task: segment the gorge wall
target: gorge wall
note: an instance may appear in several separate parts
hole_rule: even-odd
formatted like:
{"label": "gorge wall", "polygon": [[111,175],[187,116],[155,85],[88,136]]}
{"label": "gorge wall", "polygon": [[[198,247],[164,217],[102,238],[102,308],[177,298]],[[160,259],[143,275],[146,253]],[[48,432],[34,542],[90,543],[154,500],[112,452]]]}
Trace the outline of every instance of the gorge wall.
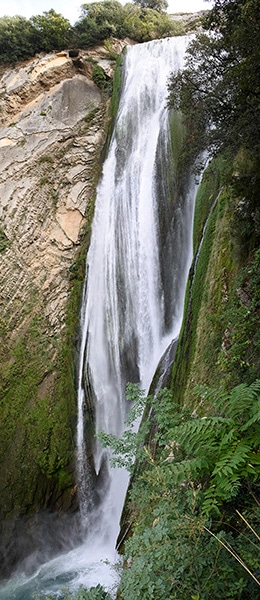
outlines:
{"label": "gorge wall", "polygon": [[0,332],[1,337],[0,360],[0,400],[1,404],[0,449],[0,536],[1,540],[0,559],[2,574],[8,571],[8,564],[23,554],[17,547],[7,558],[5,548],[21,526],[20,518],[24,515],[36,514],[39,508],[48,510],[73,511],[77,508],[77,492],[73,475],[74,458],[76,406],[74,374],[77,323],[84,272],[84,261],[97,184],[109,122],[109,99],[92,80],[92,68],[98,64],[103,70],[104,78],[109,82],[114,74],[117,56],[125,45],[125,41],[114,41],[107,50],[104,46],[85,52],[64,52],[41,55],[3,73],[0,82],[1,97],[0,128]]}
{"label": "gorge wall", "polygon": [[[66,530],[67,524],[63,517],[68,512],[77,514],[77,491],[73,475],[76,413],[74,378],[77,324],[84,272],[84,264],[97,183],[109,120],[107,99],[92,81],[92,68],[97,63],[103,68],[109,81],[116,67],[110,51],[104,47],[75,56],[65,52],[38,57],[12,70],[5,71],[1,77],[0,186],[0,336],[0,470],[0,553],[1,575],[6,576],[22,555],[23,549],[18,542],[18,534],[27,537],[27,544],[34,541],[29,525],[38,526],[39,538],[44,524],[44,519],[37,524],[38,509],[60,512],[61,529]],[[176,403],[197,410],[195,388],[197,384],[222,385],[228,389],[242,381],[250,384],[259,373],[259,299],[259,251],[256,245],[243,250],[241,241],[243,200],[226,181],[246,166],[237,156],[235,161],[211,162],[197,199],[194,232],[194,253],[198,249],[202,236],[204,240],[194,278],[192,271],[188,285],[185,316],[172,377],[171,389]],[[213,202],[218,198],[205,233],[203,228]],[[126,42],[113,44],[114,56],[121,51]],[[199,409],[206,416],[208,408],[200,405]],[[155,521],[149,524],[152,532],[156,526]]]}

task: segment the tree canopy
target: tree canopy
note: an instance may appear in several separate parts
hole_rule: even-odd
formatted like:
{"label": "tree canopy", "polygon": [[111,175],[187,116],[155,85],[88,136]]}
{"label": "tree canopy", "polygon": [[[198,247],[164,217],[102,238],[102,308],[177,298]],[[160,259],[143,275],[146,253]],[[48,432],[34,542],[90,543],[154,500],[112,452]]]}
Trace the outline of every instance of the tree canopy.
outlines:
{"label": "tree canopy", "polygon": [[38,15],[31,17],[30,21],[34,29],[34,33],[37,44],[41,51],[45,51],[48,52],[54,49],[59,50],[67,46],[70,40],[70,35],[71,29],[70,22],[60,14],[57,13],[52,9],[48,11],[45,11],[42,15]]}
{"label": "tree canopy", "polygon": [[69,21],[52,9],[42,14],[31,17],[29,20],[20,16],[0,18],[0,62],[5,63],[13,63],[17,61],[25,60],[33,56],[38,52],[48,52],[54,50],[61,50],[69,45],[71,37],[71,27]]}
{"label": "tree canopy", "polygon": [[168,4],[167,0],[133,0],[135,4],[136,4],[142,8],[150,8],[158,11],[159,12],[164,12],[168,9]]}
{"label": "tree canopy", "polygon": [[24,60],[34,55],[35,51],[34,38],[33,40],[34,30],[30,21],[21,16],[11,17],[5,16],[0,19],[0,62],[7,62],[12,63],[20,60]]}
{"label": "tree canopy", "polygon": [[71,47],[88,48],[110,37],[122,39],[127,36],[137,41],[141,42],[172,35],[178,35],[184,33],[184,29],[181,23],[173,22],[165,10],[167,6],[166,0],[139,0],[134,3],[128,3],[123,6],[118,0],[102,0],[104,1],[83,4],[81,8],[81,15],[76,24],[72,27],[67,19],[52,9],[41,14],[33,16],[28,20],[21,16],[0,18],[0,63],[13,63],[33,57],[37,52],[49,52],[55,50],[60,50]]}
{"label": "tree canopy", "polygon": [[260,75],[258,67],[260,60],[259,0],[216,0],[214,8],[204,22],[205,33],[198,35],[190,45],[187,54],[186,67],[184,71],[171,77],[169,101],[169,105],[181,109],[185,116],[190,132],[190,139],[193,144],[199,143],[201,148],[210,148],[215,152],[224,147],[229,147],[236,151],[242,146],[259,154],[260,128],[259,100],[260,90]]}
{"label": "tree canopy", "polygon": [[154,6],[152,6],[153,0],[146,2],[128,3],[123,6],[116,0],[104,0],[101,2],[96,2],[82,5],[82,14],[74,29],[75,35],[75,41],[79,47],[88,47],[102,40],[112,36],[119,38],[123,38],[127,36],[139,42],[146,41],[157,38],[176,34],[180,30],[180,26],[173,22],[168,15],[158,8],[159,4],[163,5],[165,0],[154,0]]}

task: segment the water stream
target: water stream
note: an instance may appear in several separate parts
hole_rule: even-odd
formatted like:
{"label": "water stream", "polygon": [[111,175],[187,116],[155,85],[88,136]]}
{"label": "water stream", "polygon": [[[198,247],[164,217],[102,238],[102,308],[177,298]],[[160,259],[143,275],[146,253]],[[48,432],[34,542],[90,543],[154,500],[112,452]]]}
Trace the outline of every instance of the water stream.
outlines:
{"label": "water stream", "polygon": [[[177,37],[138,45],[128,48],[125,59],[123,88],[114,132],[98,189],[90,246],[87,259],[86,276],[81,313],[81,341],[78,386],[77,467],[82,530],[86,533],[84,543],[44,564],[30,578],[20,573],[0,589],[0,599],[27,600],[34,598],[44,598],[47,593],[59,598],[61,588],[76,589],[81,583],[87,587],[101,583],[109,590],[115,590],[118,583],[118,575],[113,566],[118,559],[115,548],[119,527],[119,521],[128,481],[126,473],[109,467],[107,451],[90,441],[90,427],[119,435],[123,430],[127,407],[125,403],[125,386],[128,381],[139,383],[141,388],[147,390],[160,359],[174,339],[178,337],[182,319],[185,287],[192,256],[192,233],[193,213],[196,185],[193,177],[189,174],[179,191],[175,179],[168,113],[166,107],[167,83],[170,72],[182,66],[188,37]],[[91,450],[95,460],[88,459]]]}

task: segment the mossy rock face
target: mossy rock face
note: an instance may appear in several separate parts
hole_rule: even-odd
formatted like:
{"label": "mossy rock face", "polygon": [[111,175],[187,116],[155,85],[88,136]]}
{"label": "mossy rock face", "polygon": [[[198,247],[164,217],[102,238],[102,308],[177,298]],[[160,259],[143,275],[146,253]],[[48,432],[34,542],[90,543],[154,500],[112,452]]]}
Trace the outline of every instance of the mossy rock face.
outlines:
{"label": "mossy rock face", "polygon": [[[71,134],[45,147],[43,154],[22,163],[21,172],[29,187],[16,203],[17,189],[4,205],[5,228],[0,230],[0,256],[5,269],[1,269],[2,282],[0,330],[0,577],[8,576],[20,560],[34,550],[38,551],[40,531],[46,534],[44,524],[50,523],[54,533],[49,545],[53,552],[62,550],[59,532],[68,531],[67,547],[71,546],[68,538],[80,540],[80,529],[78,525],[78,500],[76,480],[77,374],[80,306],[85,275],[85,264],[94,210],[96,189],[104,156],[107,133],[112,117],[109,113],[108,95],[104,94],[103,100],[98,107],[87,101],[81,121],[74,127],[70,122]],[[63,218],[63,209],[71,192],[75,206],[74,214],[82,216],[82,225],[76,241],[66,238],[57,223]],[[48,109],[53,116],[53,109],[49,105]],[[92,427],[88,421],[85,428]],[[30,535],[26,535],[27,525]]]}
{"label": "mossy rock face", "polygon": [[[47,477],[57,476],[60,470],[71,463],[72,434],[67,434],[71,429],[71,419],[76,410],[72,366],[71,380],[69,385],[69,372],[67,376],[68,392],[64,394],[65,382],[61,385],[63,365],[61,357],[57,360],[53,351],[59,352],[59,347],[50,342],[44,316],[35,314],[27,323],[11,345],[4,334],[1,356],[1,419],[0,440],[2,473],[1,482],[1,513],[13,513],[26,503],[26,495],[30,506],[34,494],[32,473],[36,474],[38,470]],[[63,436],[55,441],[57,424],[65,426]],[[8,498],[6,507],[4,500],[6,481],[13,494]]]}
{"label": "mossy rock face", "polygon": [[[10,574],[14,565],[37,547],[37,537],[30,536],[30,544],[26,542],[26,535],[22,543],[21,531],[26,531],[25,522],[29,522],[32,530],[34,516],[41,509],[63,513],[67,511],[72,512],[77,509],[77,497],[73,472],[74,454],[75,397],[74,388],[62,372],[62,361],[53,356],[53,349],[46,334],[46,324],[42,315],[37,315],[30,320],[27,328],[17,338],[11,348],[9,339],[9,352],[1,357],[1,408],[0,453],[1,476],[0,481],[0,541],[0,557],[2,553],[0,576],[5,576]],[[7,341],[5,337],[5,351],[7,348]]]}
{"label": "mossy rock face", "polygon": [[250,384],[259,374],[259,362],[257,358],[260,347],[257,322],[259,318],[259,306],[257,298],[259,291],[259,251],[257,246],[245,256],[238,251],[240,240],[236,225],[236,210],[240,202],[227,171],[232,169],[223,156],[219,156],[209,166],[205,173],[197,195],[194,222],[194,262],[192,266],[186,292],[184,318],[175,362],[173,367],[172,386],[174,397],[178,402],[190,405],[194,402],[193,391],[196,385],[205,384],[214,387],[217,383],[225,388],[243,381]]}

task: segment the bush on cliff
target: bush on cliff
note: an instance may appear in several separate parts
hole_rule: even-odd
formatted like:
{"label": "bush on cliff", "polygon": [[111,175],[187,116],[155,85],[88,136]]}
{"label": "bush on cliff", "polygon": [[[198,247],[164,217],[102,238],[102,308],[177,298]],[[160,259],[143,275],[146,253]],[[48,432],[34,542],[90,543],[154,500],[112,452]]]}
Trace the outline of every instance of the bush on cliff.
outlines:
{"label": "bush on cliff", "polygon": [[182,24],[178,22],[173,22],[168,15],[152,8],[147,7],[143,8],[129,3],[124,6],[116,0],[103,0],[105,1],[82,5],[82,13],[76,24],[72,27],[68,20],[52,9],[40,15],[33,16],[28,20],[22,16],[0,18],[0,63],[13,63],[33,57],[36,53],[62,50],[70,47],[87,48],[94,46],[111,37],[122,39],[127,36],[139,42],[172,35],[179,35],[184,32]]}

